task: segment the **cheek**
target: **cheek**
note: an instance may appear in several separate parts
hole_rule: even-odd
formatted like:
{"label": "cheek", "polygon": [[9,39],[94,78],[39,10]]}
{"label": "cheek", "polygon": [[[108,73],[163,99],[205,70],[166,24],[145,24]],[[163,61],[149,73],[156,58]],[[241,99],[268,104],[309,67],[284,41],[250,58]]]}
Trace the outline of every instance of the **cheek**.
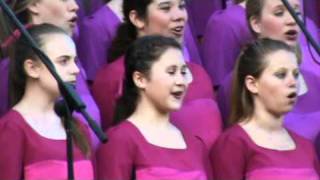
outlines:
{"label": "cheek", "polygon": [[281,21],[280,19],[270,15],[269,16],[262,20],[261,33],[262,33],[261,35],[265,37],[270,37],[277,36],[281,35],[283,26]]}
{"label": "cheek", "polygon": [[165,15],[162,14],[164,13],[158,13],[156,14],[155,14],[149,18],[149,22],[151,27],[150,27],[153,31],[158,32],[164,32],[168,30],[169,29],[170,19],[171,18],[169,18]]}

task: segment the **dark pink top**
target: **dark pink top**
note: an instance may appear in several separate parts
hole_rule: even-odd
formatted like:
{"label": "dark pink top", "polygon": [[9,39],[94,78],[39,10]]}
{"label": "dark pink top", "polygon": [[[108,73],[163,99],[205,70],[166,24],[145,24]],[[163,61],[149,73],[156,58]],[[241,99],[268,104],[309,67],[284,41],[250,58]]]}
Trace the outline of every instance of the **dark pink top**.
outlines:
{"label": "dark pink top", "polygon": [[98,179],[102,180],[105,179],[124,180],[135,179],[147,180],[162,179],[174,179],[197,180],[207,179],[206,170],[207,166],[205,156],[206,153],[204,145],[199,138],[191,135],[186,132],[182,132],[186,145],[186,149],[174,149],[161,147],[148,143],[147,141],[137,128],[130,121],[125,121],[120,124],[112,128],[107,132],[109,139],[108,143],[103,145],[99,148],[97,153],[98,173]]}
{"label": "dark pink top", "polygon": [[[44,137],[37,133],[30,125],[26,123],[22,116],[17,111],[11,110],[0,120],[0,145],[1,149],[0,158],[0,179],[6,179],[10,180],[19,179],[67,179],[66,143],[66,140],[55,140]],[[93,179],[93,167],[91,161],[87,158],[84,155],[77,146],[73,146],[74,162],[75,179]]]}
{"label": "dark pink top", "polygon": [[256,145],[253,141],[243,129],[240,125],[235,125],[222,134],[216,142],[211,151],[210,155],[215,179],[230,179],[234,180],[249,179],[262,179],[283,180],[294,179],[298,180],[307,179],[319,179],[319,164],[313,146],[309,141],[290,131],[289,132],[297,147],[293,150],[286,150],[282,151],[269,149]]}

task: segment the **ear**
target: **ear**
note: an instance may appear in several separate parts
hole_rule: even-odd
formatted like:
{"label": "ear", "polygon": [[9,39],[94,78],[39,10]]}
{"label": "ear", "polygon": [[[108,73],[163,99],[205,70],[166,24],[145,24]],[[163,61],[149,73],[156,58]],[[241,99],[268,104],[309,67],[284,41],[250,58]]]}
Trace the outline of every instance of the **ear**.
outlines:
{"label": "ear", "polygon": [[40,1],[36,0],[32,2],[27,6],[28,11],[32,14],[39,14],[38,2]]}
{"label": "ear", "polygon": [[144,20],[139,17],[137,11],[135,10],[131,10],[129,14],[129,18],[131,22],[134,26],[136,26],[137,29],[142,29],[144,28],[146,23],[145,22]]}
{"label": "ear", "polygon": [[133,73],[133,77],[132,77],[135,84],[139,89],[145,89],[147,85],[148,80],[147,79],[144,74],[143,74],[140,72],[136,71]]}
{"label": "ear", "polygon": [[257,17],[252,17],[248,20],[250,21],[250,25],[254,32],[258,34],[262,33],[261,32],[261,26],[260,19]]}
{"label": "ear", "polygon": [[256,79],[257,78],[252,77],[254,76],[248,75],[247,75],[245,79],[245,85],[246,87],[251,93],[256,94],[258,93],[258,83]]}
{"label": "ear", "polygon": [[40,77],[41,68],[41,64],[40,63],[30,59],[27,59],[24,63],[24,69],[27,75],[28,76],[32,78],[36,79]]}

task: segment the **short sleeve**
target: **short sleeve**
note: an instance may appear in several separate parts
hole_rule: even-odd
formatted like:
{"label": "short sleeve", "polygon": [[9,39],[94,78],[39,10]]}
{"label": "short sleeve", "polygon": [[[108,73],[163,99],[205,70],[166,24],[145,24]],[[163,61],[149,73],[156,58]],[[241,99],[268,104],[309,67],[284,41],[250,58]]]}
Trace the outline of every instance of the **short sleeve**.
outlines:
{"label": "short sleeve", "polygon": [[1,119],[0,130],[0,145],[1,149],[0,158],[0,179],[6,179],[11,180],[22,179],[23,169],[24,164],[23,161],[24,147],[25,137],[21,128],[14,122],[9,122],[15,120],[13,119]]}
{"label": "short sleeve", "polygon": [[106,179],[121,180],[128,180],[133,179],[134,163],[133,164],[134,158],[134,146],[127,136],[126,137],[127,133],[123,133],[123,131],[117,131],[120,129],[115,129],[111,128],[107,134],[110,140],[106,144],[102,144],[98,149],[97,154],[97,163],[98,179],[102,180]]}
{"label": "short sleeve", "polygon": [[215,180],[240,180],[245,178],[246,166],[246,157],[248,153],[244,143],[240,138],[241,137],[233,136],[231,132],[230,134],[223,134],[217,141],[214,145],[210,153],[210,157],[212,166],[212,170]]}

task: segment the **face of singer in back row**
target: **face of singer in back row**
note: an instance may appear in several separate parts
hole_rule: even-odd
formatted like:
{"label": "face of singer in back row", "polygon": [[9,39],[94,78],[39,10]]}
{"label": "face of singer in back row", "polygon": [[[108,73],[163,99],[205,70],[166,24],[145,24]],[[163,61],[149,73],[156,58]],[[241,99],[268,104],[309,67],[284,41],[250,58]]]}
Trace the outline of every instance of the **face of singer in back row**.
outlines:
{"label": "face of singer in back row", "polygon": [[31,15],[32,22],[30,23],[37,24],[47,23],[55,25],[63,29],[71,36],[72,32],[76,25],[77,18],[77,14],[76,14],[79,9],[79,7],[76,2],[75,0],[36,0],[28,6],[28,9]]}
{"label": "face of singer in back row", "polygon": [[[286,43],[291,46],[295,46],[299,38],[300,30],[298,26],[293,18],[287,9],[283,4],[281,0],[264,0],[262,10],[260,13],[260,17],[252,17],[250,20],[250,24],[253,30],[257,33],[259,37],[267,37],[273,39],[282,41]],[[301,15],[300,9],[300,5],[299,0],[288,0],[289,4],[293,7],[297,15]]]}
{"label": "face of singer in back row", "polygon": [[139,36],[150,35],[161,35],[174,38],[179,42],[182,42],[184,31],[185,25],[188,18],[186,9],[185,0],[154,0],[147,6],[147,17],[143,19],[138,17],[140,22],[135,24],[138,30]]}

